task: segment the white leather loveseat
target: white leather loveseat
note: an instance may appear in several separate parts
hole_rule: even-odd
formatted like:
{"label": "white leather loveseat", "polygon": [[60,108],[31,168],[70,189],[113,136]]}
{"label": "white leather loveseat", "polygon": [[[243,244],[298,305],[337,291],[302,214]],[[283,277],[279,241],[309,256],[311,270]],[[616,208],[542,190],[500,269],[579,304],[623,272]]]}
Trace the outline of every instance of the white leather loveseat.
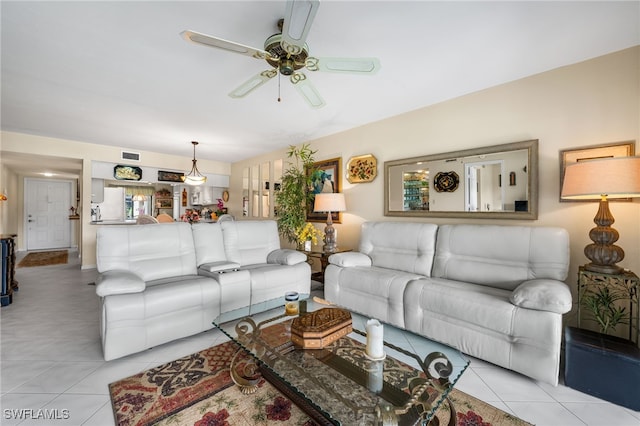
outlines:
{"label": "white leather loveseat", "polygon": [[304,254],[293,250],[280,248],[277,226],[274,221],[234,221],[234,222],[191,224],[181,222],[140,225],[109,225],[98,228],[96,253],[99,276],[96,282],[96,293],[101,299],[101,334],[105,361],[141,351],[177,339],[213,328],[212,321],[219,317],[229,320],[248,314],[247,306],[262,304],[251,313],[269,309],[284,302],[283,298],[286,291],[296,291],[304,296],[310,293],[311,270]]}
{"label": "white leather loveseat", "polygon": [[325,273],[325,298],[332,302],[454,347],[470,355],[554,385],[558,382],[563,314],[571,310],[572,304],[571,292],[565,283],[569,262],[569,238],[565,229],[545,227],[469,225],[436,225],[427,223],[369,222],[363,224],[359,251],[335,254],[330,257]]}

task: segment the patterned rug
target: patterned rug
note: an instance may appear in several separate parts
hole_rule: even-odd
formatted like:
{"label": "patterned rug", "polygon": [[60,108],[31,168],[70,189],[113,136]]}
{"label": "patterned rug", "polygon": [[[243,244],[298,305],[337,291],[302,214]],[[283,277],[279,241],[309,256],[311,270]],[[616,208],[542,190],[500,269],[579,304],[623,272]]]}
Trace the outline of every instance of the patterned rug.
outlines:
{"label": "patterned rug", "polygon": [[[244,395],[232,381],[229,368],[230,361],[239,347],[230,341],[151,369],[108,385],[117,426],[138,426],[149,425],[172,426],[192,425],[197,426],[292,425],[311,426],[316,424],[300,409],[268,382],[262,379],[257,392],[251,395]],[[460,391],[454,389],[449,396],[457,410],[457,426],[524,426],[529,424]],[[443,408],[437,411],[441,426],[448,424],[450,415],[447,409]],[[387,357],[386,362],[400,363]]]}
{"label": "patterned rug", "polygon": [[28,267],[43,266],[61,264],[66,264],[68,261],[68,250],[57,250],[55,251],[50,251],[36,252],[28,253],[19,263],[17,267]]}

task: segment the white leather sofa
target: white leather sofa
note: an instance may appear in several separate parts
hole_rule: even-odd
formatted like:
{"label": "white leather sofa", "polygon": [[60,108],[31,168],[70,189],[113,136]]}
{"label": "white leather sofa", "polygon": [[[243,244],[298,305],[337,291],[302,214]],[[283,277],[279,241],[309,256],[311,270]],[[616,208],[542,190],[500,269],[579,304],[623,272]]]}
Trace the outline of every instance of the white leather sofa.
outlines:
{"label": "white leather sofa", "polygon": [[192,335],[212,328],[214,319],[231,320],[249,313],[248,306],[253,305],[252,314],[284,303],[283,296],[286,291],[298,291],[303,297],[310,292],[311,270],[304,254],[293,250],[280,248],[277,226],[274,221],[234,221],[234,222],[191,224],[181,222],[139,225],[106,225],[98,228],[96,253],[99,276],[96,282],[96,293],[101,299],[101,335],[105,360],[115,359],[177,339]]}
{"label": "white leather sofa", "polygon": [[467,354],[554,385],[558,383],[563,314],[571,310],[572,298],[569,287],[565,284],[569,263],[569,238],[565,229],[546,227],[470,225],[436,225],[427,223],[370,222],[363,223],[359,251],[331,255],[325,273],[325,298],[340,305],[454,347]]}

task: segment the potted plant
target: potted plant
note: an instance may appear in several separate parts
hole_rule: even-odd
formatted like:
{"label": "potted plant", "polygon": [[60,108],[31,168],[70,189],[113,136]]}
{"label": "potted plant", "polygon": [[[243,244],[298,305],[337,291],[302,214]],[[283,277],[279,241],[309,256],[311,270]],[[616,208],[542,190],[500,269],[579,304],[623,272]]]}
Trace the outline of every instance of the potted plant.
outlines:
{"label": "potted plant", "polygon": [[625,306],[620,306],[619,301],[629,301],[629,294],[614,289],[612,290],[605,286],[601,286],[594,290],[590,290],[584,294],[580,303],[585,310],[590,313],[590,319],[594,321],[598,324],[601,333],[608,334],[612,331],[615,331],[616,326],[620,324],[629,324],[630,317]]}
{"label": "potted plant", "polygon": [[305,226],[306,220],[306,206],[311,200],[312,194],[309,188],[311,185],[311,173],[306,172],[313,168],[314,158],[315,151],[310,148],[308,144],[304,144],[300,147],[291,146],[287,152],[287,157],[293,160],[288,163],[288,168],[283,172],[280,190],[275,193],[275,202],[277,210],[277,222],[280,235],[290,243],[296,243],[298,240],[298,232]]}

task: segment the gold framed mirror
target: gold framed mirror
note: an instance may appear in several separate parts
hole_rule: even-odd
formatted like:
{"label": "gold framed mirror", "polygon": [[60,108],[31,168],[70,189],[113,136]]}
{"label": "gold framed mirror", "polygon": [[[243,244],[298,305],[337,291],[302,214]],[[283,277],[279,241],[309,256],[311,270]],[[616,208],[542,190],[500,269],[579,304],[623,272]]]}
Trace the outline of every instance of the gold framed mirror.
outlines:
{"label": "gold framed mirror", "polygon": [[538,139],[518,142],[389,161],[384,162],[384,216],[412,217],[482,218],[536,220],[538,213]]}

